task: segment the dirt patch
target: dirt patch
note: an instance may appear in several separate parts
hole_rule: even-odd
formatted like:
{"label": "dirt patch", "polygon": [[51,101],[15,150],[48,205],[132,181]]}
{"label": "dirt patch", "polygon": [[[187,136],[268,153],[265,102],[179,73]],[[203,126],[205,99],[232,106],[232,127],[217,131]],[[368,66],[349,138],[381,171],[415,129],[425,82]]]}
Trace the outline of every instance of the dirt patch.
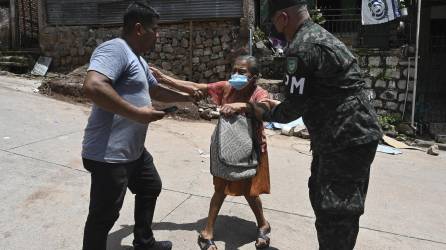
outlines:
{"label": "dirt patch", "polygon": [[82,92],[82,85],[86,76],[88,65],[85,65],[78,68],[66,75],[62,74],[51,74],[43,81],[41,86],[39,87],[39,91],[43,94],[50,95],[57,94],[73,98],[85,98]]}

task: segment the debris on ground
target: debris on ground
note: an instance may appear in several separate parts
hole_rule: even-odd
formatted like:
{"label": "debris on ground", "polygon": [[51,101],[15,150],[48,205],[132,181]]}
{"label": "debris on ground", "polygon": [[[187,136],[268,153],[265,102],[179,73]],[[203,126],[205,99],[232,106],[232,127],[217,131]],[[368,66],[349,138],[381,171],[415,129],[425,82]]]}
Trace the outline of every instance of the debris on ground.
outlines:
{"label": "debris on ground", "polygon": [[378,146],[377,152],[379,152],[394,155],[402,154],[403,153],[399,150],[402,149],[420,150],[425,151],[417,147],[407,145],[406,143],[402,142],[388,136],[384,135],[382,139],[382,140],[386,145],[381,144],[379,145]]}
{"label": "debris on ground", "polygon": [[418,139],[416,139],[412,144],[412,145],[417,147],[428,148],[434,145],[437,145],[440,150],[445,151],[446,151],[446,144],[444,143],[437,143],[434,141],[430,141]]}
{"label": "debris on ground", "polygon": [[418,139],[414,140],[414,141],[412,145],[425,148],[428,148],[434,145],[435,143],[434,141],[430,141]]}
{"label": "debris on ground", "polygon": [[301,124],[302,125],[297,125],[297,126],[293,128],[293,134],[294,136],[298,136],[298,134],[305,130],[307,132],[308,132],[305,125]]}
{"label": "debris on ground", "polygon": [[289,127],[293,128],[297,126],[302,125],[304,126],[304,123],[302,118],[300,118],[296,120],[286,124],[283,124],[274,122],[270,122],[265,125],[265,128],[268,129],[274,130],[278,129],[282,129],[284,127]]}
{"label": "debris on ground", "polygon": [[212,104],[209,100],[204,100],[206,101],[201,101],[197,103],[199,115],[201,119],[207,120],[218,119],[220,116],[219,107],[218,109],[217,105]]}
{"label": "debris on ground", "polygon": [[411,124],[405,123],[401,123],[397,125],[396,126],[395,128],[398,133],[398,134],[402,134],[407,136],[414,137],[415,135],[415,130],[409,125]]}
{"label": "debris on ground", "polygon": [[293,127],[289,126],[284,126],[281,130],[281,134],[287,136],[293,136]]}
{"label": "debris on ground", "polygon": [[304,123],[302,118],[300,118],[287,124],[276,123],[274,122],[267,123],[265,124],[265,128],[269,130],[280,130],[282,135],[298,137],[306,140],[310,139],[310,136],[308,131]]}
{"label": "debris on ground", "polygon": [[209,109],[203,109],[201,108],[199,109],[200,117],[201,118],[205,120],[207,120],[218,119],[220,117],[220,113],[217,111],[216,111]]}
{"label": "debris on ground", "polygon": [[379,146],[378,144],[377,152],[378,152],[394,155],[398,155],[403,153],[399,150],[390,146],[380,144]]}
{"label": "debris on ground", "polygon": [[302,139],[309,140],[310,138],[310,136],[308,131],[305,127],[305,129],[299,130],[299,131],[294,133],[295,136],[300,138]]}
{"label": "debris on ground", "polygon": [[309,133],[305,126],[302,118],[300,118],[287,124],[276,123],[274,122],[266,123],[265,128],[271,130],[280,130],[282,135],[289,136],[293,136],[308,140],[310,137]]}
{"label": "debris on ground", "polygon": [[394,148],[401,149],[412,149],[419,150],[419,148],[411,146],[408,145],[404,143],[392,138],[385,135],[384,135],[382,139],[388,145]]}
{"label": "debris on ground", "polygon": [[44,76],[45,76],[48,71],[50,65],[52,61],[52,59],[53,58],[49,57],[40,56],[37,61],[32,71],[31,70],[31,75]]}
{"label": "debris on ground", "polygon": [[[83,66],[79,67],[74,70],[66,75],[62,74],[51,74],[43,81],[41,86],[39,87],[39,91],[43,94],[51,96],[55,94],[59,94],[64,96],[68,96],[77,99],[81,100],[85,97],[82,92],[82,85],[87,73],[88,65]],[[87,100],[82,100],[85,102]]]}
{"label": "debris on ground", "polygon": [[440,154],[438,145],[434,144],[436,145],[433,145],[427,150],[427,154],[435,156],[438,156]]}

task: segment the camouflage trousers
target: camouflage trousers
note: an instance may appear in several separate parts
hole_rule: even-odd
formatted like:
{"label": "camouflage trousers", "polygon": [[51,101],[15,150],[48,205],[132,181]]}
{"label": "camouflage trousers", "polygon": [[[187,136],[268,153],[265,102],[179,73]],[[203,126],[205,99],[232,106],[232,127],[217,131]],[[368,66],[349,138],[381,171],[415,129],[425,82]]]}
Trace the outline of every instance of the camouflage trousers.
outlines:
{"label": "camouflage trousers", "polygon": [[330,249],[337,250],[350,250],[354,248],[359,229],[359,218],[364,212],[364,207],[368,186],[370,174],[370,168],[375,156],[378,143],[374,142],[367,144],[353,147],[332,153],[313,153],[313,158],[311,170],[311,176],[308,183],[310,199],[312,206],[316,216],[316,227],[320,250],[326,250]]}

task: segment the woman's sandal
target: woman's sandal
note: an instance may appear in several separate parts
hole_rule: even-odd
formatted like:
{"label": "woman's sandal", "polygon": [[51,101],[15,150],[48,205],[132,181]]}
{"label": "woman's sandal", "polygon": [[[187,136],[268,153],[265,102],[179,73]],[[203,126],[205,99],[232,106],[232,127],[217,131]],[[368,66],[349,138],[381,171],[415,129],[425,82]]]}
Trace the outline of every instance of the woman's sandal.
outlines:
{"label": "woman's sandal", "polygon": [[[258,229],[258,233],[256,242],[255,247],[256,245],[256,249],[264,249],[269,247],[270,245],[270,240],[271,226],[269,226],[268,229]],[[262,243],[258,244],[259,240],[260,239],[261,239],[265,241],[265,243]]]}
{"label": "woman's sandal", "polygon": [[197,242],[201,250],[209,250],[210,247],[214,247],[214,249],[217,249],[217,247],[213,239],[207,239],[203,238],[201,234],[198,237],[198,238]]}

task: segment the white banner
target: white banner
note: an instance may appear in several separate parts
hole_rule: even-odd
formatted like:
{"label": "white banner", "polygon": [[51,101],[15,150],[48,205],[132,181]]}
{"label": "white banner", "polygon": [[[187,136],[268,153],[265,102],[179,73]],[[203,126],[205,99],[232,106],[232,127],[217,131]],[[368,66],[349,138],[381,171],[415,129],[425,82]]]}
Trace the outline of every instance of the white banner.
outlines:
{"label": "white banner", "polygon": [[396,19],[401,16],[399,9],[399,4],[398,0],[362,0],[362,25],[371,25],[385,23]]}

